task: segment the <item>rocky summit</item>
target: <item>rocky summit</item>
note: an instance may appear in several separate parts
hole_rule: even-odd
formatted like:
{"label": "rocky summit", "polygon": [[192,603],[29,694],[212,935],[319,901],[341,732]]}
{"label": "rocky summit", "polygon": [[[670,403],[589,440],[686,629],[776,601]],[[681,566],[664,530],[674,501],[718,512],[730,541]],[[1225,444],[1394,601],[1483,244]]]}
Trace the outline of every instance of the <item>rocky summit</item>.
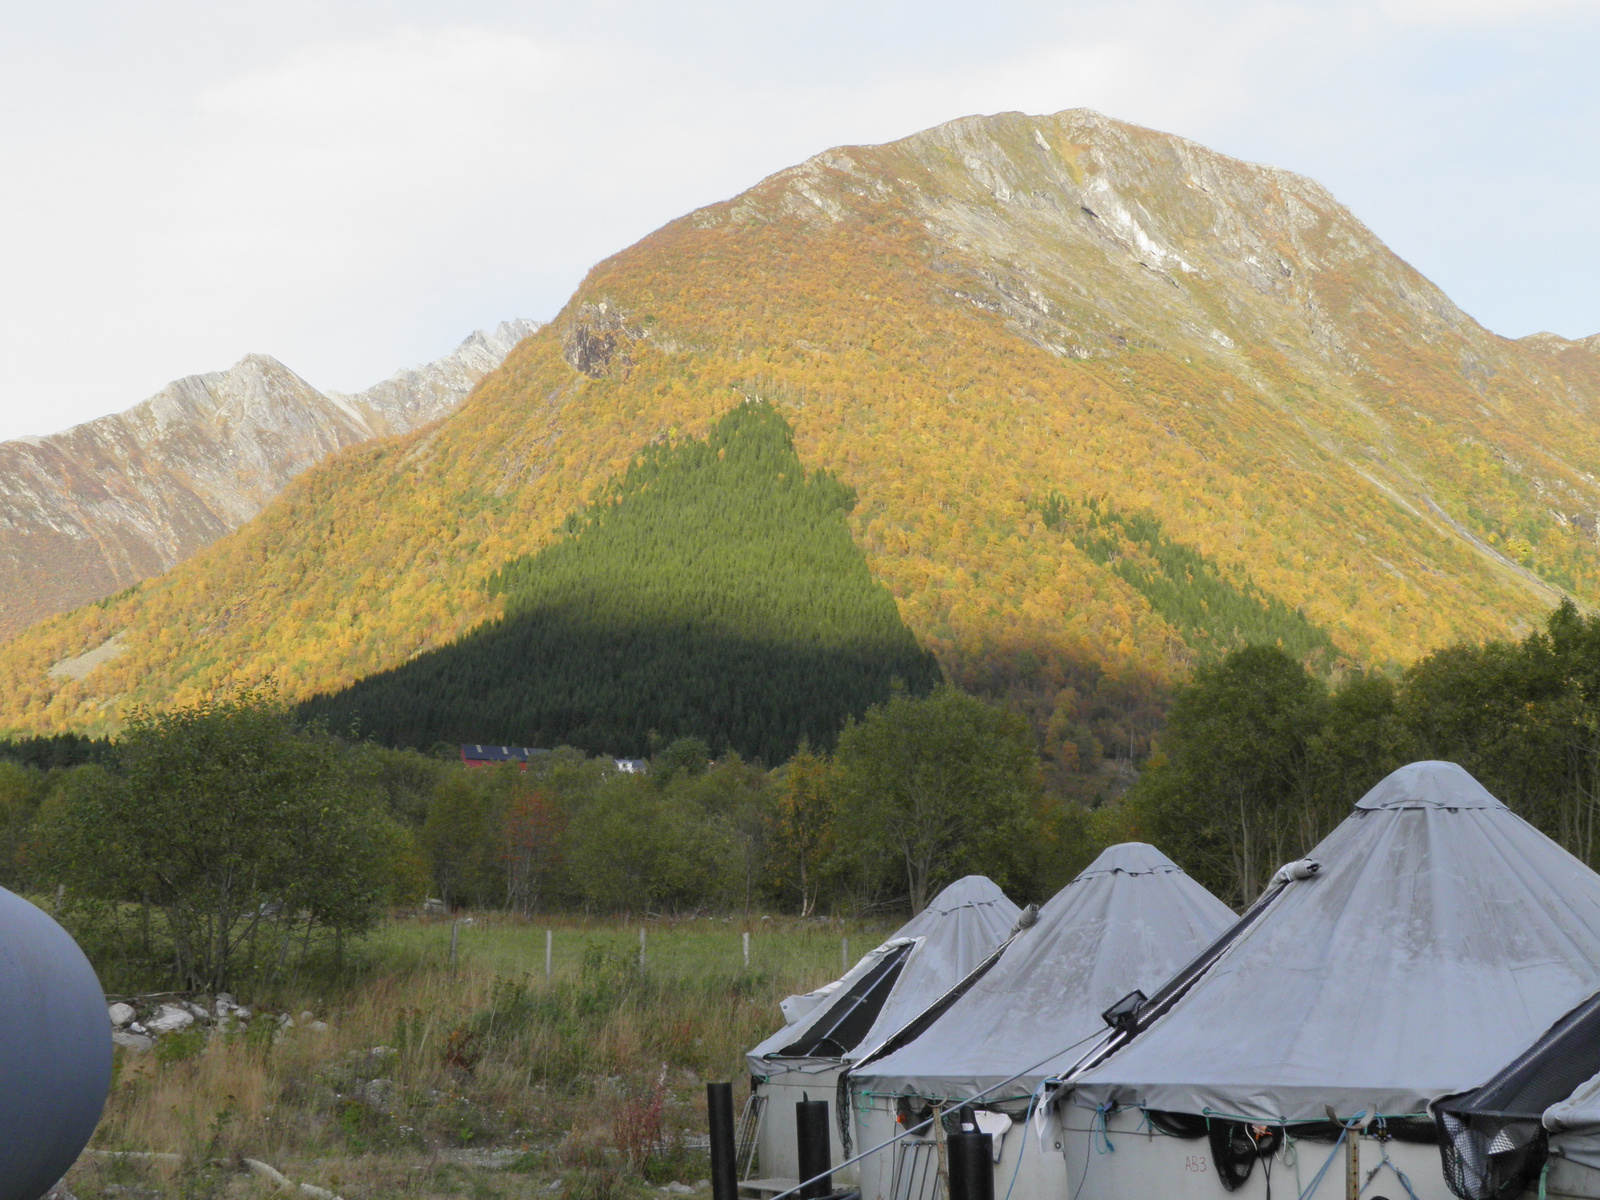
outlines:
{"label": "rocky summit", "polygon": [[537,552],[648,445],[698,437],[743,398],[769,400],[792,426],[800,459],[855,491],[849,530],[911,629],[956,682],[1029,711],[1045,754],[1065,767],[1138,746],[1160,716],[1144,699],[1216,652],[1250,641],[1274,641],[1326,666],[1398,664],[1451,641],[1525,632],[1563,595],[1599,601],[1600,339],[1504,338],[1483,329],[1313,181],[1087,111],[964,118],[886,145],[833,149],[674,222],[596,266],[556,320],[523,342],[445,422],[338,456],[307,472],[239,530],[126,596],[36,625],[0,650],[0,723],[19,729],[113,728],[127,705],[192,700],[238,679],[276,678],[290,698],[330,690],[440,646],[502,611],[486,582],[510,560]]}
{"label": "rocky summit", "polygon": [[0,636],[10,635],[36,619],[104,596],[169,568],[249,520],[295,476],[339,449],[379,436],[406,432],[452,412],[472,389],[537,323],[518,320],[472,334],[448,357],[400,373],[358,394],[320,391],[270,356],[250,355],[227,370],[180,379],[131,409],[48,436],[0,443]]}

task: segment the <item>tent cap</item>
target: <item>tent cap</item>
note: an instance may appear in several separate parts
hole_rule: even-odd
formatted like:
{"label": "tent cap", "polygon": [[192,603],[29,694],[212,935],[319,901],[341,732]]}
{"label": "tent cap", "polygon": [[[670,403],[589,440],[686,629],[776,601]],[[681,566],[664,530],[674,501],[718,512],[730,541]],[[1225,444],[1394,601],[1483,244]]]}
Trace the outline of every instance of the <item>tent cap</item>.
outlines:
{"label": "tent cap", "polygon": [[1087,867],[1075,879],[1082,879],[1118,872],[1129,875],[1180,872],[1180,868],[1167,856],[1151,845],[1140,842],[1130,842],[1109,846]]}
{"label": "tent cap", "polygon": [[1506,809],[1505,805],[1458,764],[1444,761],[1421,761],[1399,768],[1383,779],[1356,803],[1356,808],[1368,810],[1420,809]]}
{"label": "tent cap", "polygon": [[928,904],[926,909],[942,915],[963,907],[980,904],[1011,904],[1000,887],[987,877],[975,874],[966,876],[952,883],[940,891]]}

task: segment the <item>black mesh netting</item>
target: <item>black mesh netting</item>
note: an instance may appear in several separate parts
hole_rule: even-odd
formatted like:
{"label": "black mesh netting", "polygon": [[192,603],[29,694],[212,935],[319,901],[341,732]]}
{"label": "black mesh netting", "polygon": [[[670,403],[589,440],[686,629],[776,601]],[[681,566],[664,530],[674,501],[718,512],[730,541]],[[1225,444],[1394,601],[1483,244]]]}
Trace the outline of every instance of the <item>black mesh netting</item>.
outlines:
{"label": "black mesh netting", "polygon": [[1444,1178],[1453,1193],[1465,1200],[1509,1200],[1522,1194],[1537,1175],[1548,1155],[1548,1139],[1539,1119],[1506,1119],[1480,1115],[1461,1116],[1443,1111],[1438,1116],[1442,1133],[1440,1144]]}
{"label": "black mesh netting", "polygon": [[[1366,1130],[1366,1136],[1418,1144],[1436,1144],[1439,1139],[1438,1131],[1432,1118],[1421,1115],[1378,1118]],[[1287,1127],[1288,1134],[1297,1140],[1332,1144],[1338,1141],[1344,1126],[1336,1121],[1305,1121],[1294,1123]]]}
{"label": "black mesh netting", "polygon": [[1208,1133],[1213,1162],[1219,1179],[1227,1191],[1234,1191],[1249,1179],[1257,1158],[1269,1160],[1282,1143],[1281,1127],[1254,1125],[1243,1122],[1211,1118]]}
{"label": "black mesh netting", "polygon": [[1577,1087],[1600,1072],[1600,997],[1598,993],[1563,1016],[1531,1047],[1478,1089],[1441,1098],[1431,1106],[1438,1130],[1444,1177],[1452,1192],[1464,1200],[1510,1200],[1532,1184],[1548,1157],[1548,1136],[1542,1124],[1543,1110],[1570,1096]]}

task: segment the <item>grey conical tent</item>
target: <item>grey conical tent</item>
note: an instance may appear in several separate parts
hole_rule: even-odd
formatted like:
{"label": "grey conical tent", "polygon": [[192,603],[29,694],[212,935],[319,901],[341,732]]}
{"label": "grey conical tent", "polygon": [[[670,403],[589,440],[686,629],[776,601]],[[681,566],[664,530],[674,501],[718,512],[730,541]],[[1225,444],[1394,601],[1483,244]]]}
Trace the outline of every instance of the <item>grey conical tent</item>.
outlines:
{"label": "grey conical tent", "polygon": [[988,878],[972,874],[943,889],[926,908],[833,984],[805,997],[792,997],[786,1004],[786,1014],[795,1013],[795,1020],[748,1052],[747,1058],[752,1075],[767,1076],[788,1060],[850,1061],[877,1045],[922,1012],[996,949],[1014,926],[1020,909]]}
{"label": "grey conical tent", "polygon": [[965,1099],[1005,1084],[991,1099],[1030,1094],[1037,1084],[1071,1065],[1106,1027],[1100,1013],[1136,987],[1150,993],[1233,923],[1235,914],[1155,848],[1139,842],[1110,847],[1040,909],[1037,923],[1014,940],[998,962],[914,1041],[854,1071],[854,1085],[866,1090]]}
{"label": "grey conical tent", "polygon": [[1288,884],[1167,1009],[1112,1055],[1070,1081],[1075,1103],[1092,1106],[1110,1103],[1271,1123],[1322,1119],[1330,1106],[1339,1116],[1421,1114],[1432,1098],[1481,1084],[1600,984],[1600,876],[1509,810],[1456,764],[1422,761],[1393,772],[1357,803],[1355,811],[1312,851],[1321,873]]}

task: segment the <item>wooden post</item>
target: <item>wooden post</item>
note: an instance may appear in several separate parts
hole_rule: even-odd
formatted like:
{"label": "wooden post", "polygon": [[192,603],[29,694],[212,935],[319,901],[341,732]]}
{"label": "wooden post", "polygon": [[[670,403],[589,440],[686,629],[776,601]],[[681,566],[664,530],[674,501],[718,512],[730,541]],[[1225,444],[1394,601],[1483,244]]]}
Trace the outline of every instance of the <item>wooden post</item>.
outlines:
{"label": "wooden post", "polygon": [[743,963],[745,968],[748,969],[750,964],[750,933],[747,931],[742,934],[743,954]]}
{"label": "wooden post", "polygon": [[641,971],[645,968],[646,960],[646,931],[645,927],[641,927],[639,931],[639,947],[638,964]]}
{"label": "wooden post", "polygon": [[946,1139],[943,1122],[943,1105],[933,1105],[933,1130],[936,1149],[937,1178],[935,1200],[950,1200]]}
{"label": "wooden post", "polygon": [[458,924],[457,920],[452,920],[451,929],[449,957],[449,968],[451,973],[455,973],[457,962]]}
{"label": "wooden post", "polygon": [[1360,1180],[1359,1129],[1352,1123],[1347,1134],[1346,1159],[1347,1172],[1346,1187],[1346,1200],[1360,1200],[1361,1186]]}
{"label": "wooden post", "polygon": [[841,973],[849,971],[849,940],[848,936],[844,936],[842,940],[841,951]]}
{"label": "wooden post", "polygon": [[547,984],[552,981],[553,973],[553,931],[547,928],[545,942],[545,972]]}

